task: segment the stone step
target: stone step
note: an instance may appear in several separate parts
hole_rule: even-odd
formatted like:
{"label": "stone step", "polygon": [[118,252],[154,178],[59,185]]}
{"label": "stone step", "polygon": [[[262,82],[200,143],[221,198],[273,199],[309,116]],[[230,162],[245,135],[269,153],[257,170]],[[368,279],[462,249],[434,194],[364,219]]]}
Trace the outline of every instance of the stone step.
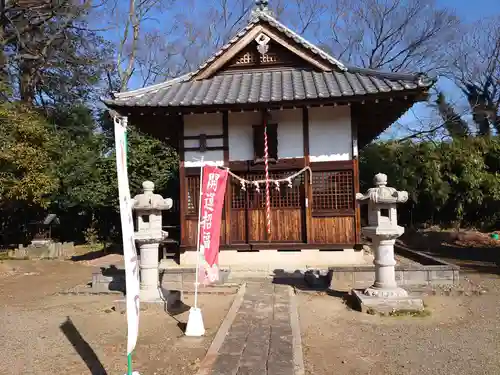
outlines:
{"label": "stone step", "polygon": [[[160,271],[160,279],[161,287],[166,290],[177,290],[186,293],[194,293],[195,287],[195,270],[191,268],[179,268],[174,270],[173,269]],[[120,291],[125,293],[125,273],[123,269],[115,269],[112,271],[107,270],[94,272],[92,276],[92,292],[97,293],[106,293]],[[222,272],[220,280],[216,283],[204,286],[200,284],[199,293],[224,294],[232,294],[240,284],[228,281],[228,272]]]}

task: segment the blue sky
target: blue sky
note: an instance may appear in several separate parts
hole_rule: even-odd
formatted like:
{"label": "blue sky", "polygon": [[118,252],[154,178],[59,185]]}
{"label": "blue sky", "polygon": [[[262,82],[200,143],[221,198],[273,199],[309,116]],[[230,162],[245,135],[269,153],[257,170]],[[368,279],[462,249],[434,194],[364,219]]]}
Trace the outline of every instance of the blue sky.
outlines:
{"label": "blue sky", "polygon": [[450,8],[455,8],[459,16],[464,19],[469,21],[473,21],[479,19],[483,17],[489,16],[500,13],[500,1],[496,0],[438,0],[437,3]]}

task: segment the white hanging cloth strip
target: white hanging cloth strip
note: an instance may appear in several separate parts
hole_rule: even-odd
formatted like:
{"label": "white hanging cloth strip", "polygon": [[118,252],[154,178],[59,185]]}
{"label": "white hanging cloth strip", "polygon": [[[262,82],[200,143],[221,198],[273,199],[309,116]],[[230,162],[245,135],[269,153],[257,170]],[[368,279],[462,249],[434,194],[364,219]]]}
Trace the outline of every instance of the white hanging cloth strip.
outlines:
{"label": "white hanging cloth strip", "polygon": [[[312,172],[310,167],[306,166],[299,171],[285,178],[279,179],[269,179],[269,183],[274,183],[278,188],[280,183],[288,183],[288,187],[292,187],[292,180],[306,171],[309,171],[309,184],[312,185]],[[227,170],[230,175],[236,179],[241,183],[242,188],[244,188],[248,185],[252,185],[256,186],[256,189],[259,190],[259,184],[265,184],[267,180],[254,180],[252,181],[244,179],[230,171],[230,169],[225,167],[219,167]]]}

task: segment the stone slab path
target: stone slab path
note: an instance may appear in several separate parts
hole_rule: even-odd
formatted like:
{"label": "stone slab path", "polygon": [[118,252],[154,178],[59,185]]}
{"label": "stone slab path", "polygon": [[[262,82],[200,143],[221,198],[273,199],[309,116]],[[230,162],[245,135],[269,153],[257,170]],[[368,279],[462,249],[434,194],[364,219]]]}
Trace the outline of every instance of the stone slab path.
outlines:
{"label": "stone slab path", "polygon": [[244,286],[244,290],[237,296],[233,305],[202,362],[198,375],[304,375],[302,351],[295,298],[291,287],[284,285],[273,285],[269,279],[256,282],[249,282]]}

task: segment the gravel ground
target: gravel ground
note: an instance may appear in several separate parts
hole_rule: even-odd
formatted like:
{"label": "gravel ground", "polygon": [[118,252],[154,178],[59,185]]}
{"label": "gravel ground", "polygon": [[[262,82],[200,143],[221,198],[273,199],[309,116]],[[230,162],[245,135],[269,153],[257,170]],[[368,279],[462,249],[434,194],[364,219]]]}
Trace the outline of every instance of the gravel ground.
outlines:
{"label": "gravel ground", "polygon": [[[26,261],[0,263],[0,334],[0,374],[38,375],[55,374],[87,375],[122,374],[126,372],[126,323],[125,316],[111,309],[117,296],[105,295],[73,295],[57,294],[90,281],[92,271],[90,267],[69,262],[43,261],[36,262]],[[201,295],[200,299],[207,335],[202,339],[188,339],[183,336],[181,327],[187,320],[187,312],[173,319],[159,308],[151,308],[141,312],[140,338],[134,355],[134,365],[144,374],[157,375],[181,374],[185,375],[194,374],[231,303],[234,296],[216,295]],[[193,296],[187,296],[184,302],[191,305]]]}
{"label": "gravel ground", "polygon": [[423,298],[431,315],[426,317],[387,317],[373,316],[348,309],[341,299],[333,296],[304,293],[298,294],[301,328],[307,374],[324,375],[384,374],[404,375],[408,374],[431,375],[466,375],[485,374],[498,375],[500,371],[500,289],[500,278],[492,275],[477,275],[469,275],[462,288],[470,290],[470,284],[480,285],[478,289],[487,291],[484,295],[458,296],[449,297],[441,295],[427,296]]}

